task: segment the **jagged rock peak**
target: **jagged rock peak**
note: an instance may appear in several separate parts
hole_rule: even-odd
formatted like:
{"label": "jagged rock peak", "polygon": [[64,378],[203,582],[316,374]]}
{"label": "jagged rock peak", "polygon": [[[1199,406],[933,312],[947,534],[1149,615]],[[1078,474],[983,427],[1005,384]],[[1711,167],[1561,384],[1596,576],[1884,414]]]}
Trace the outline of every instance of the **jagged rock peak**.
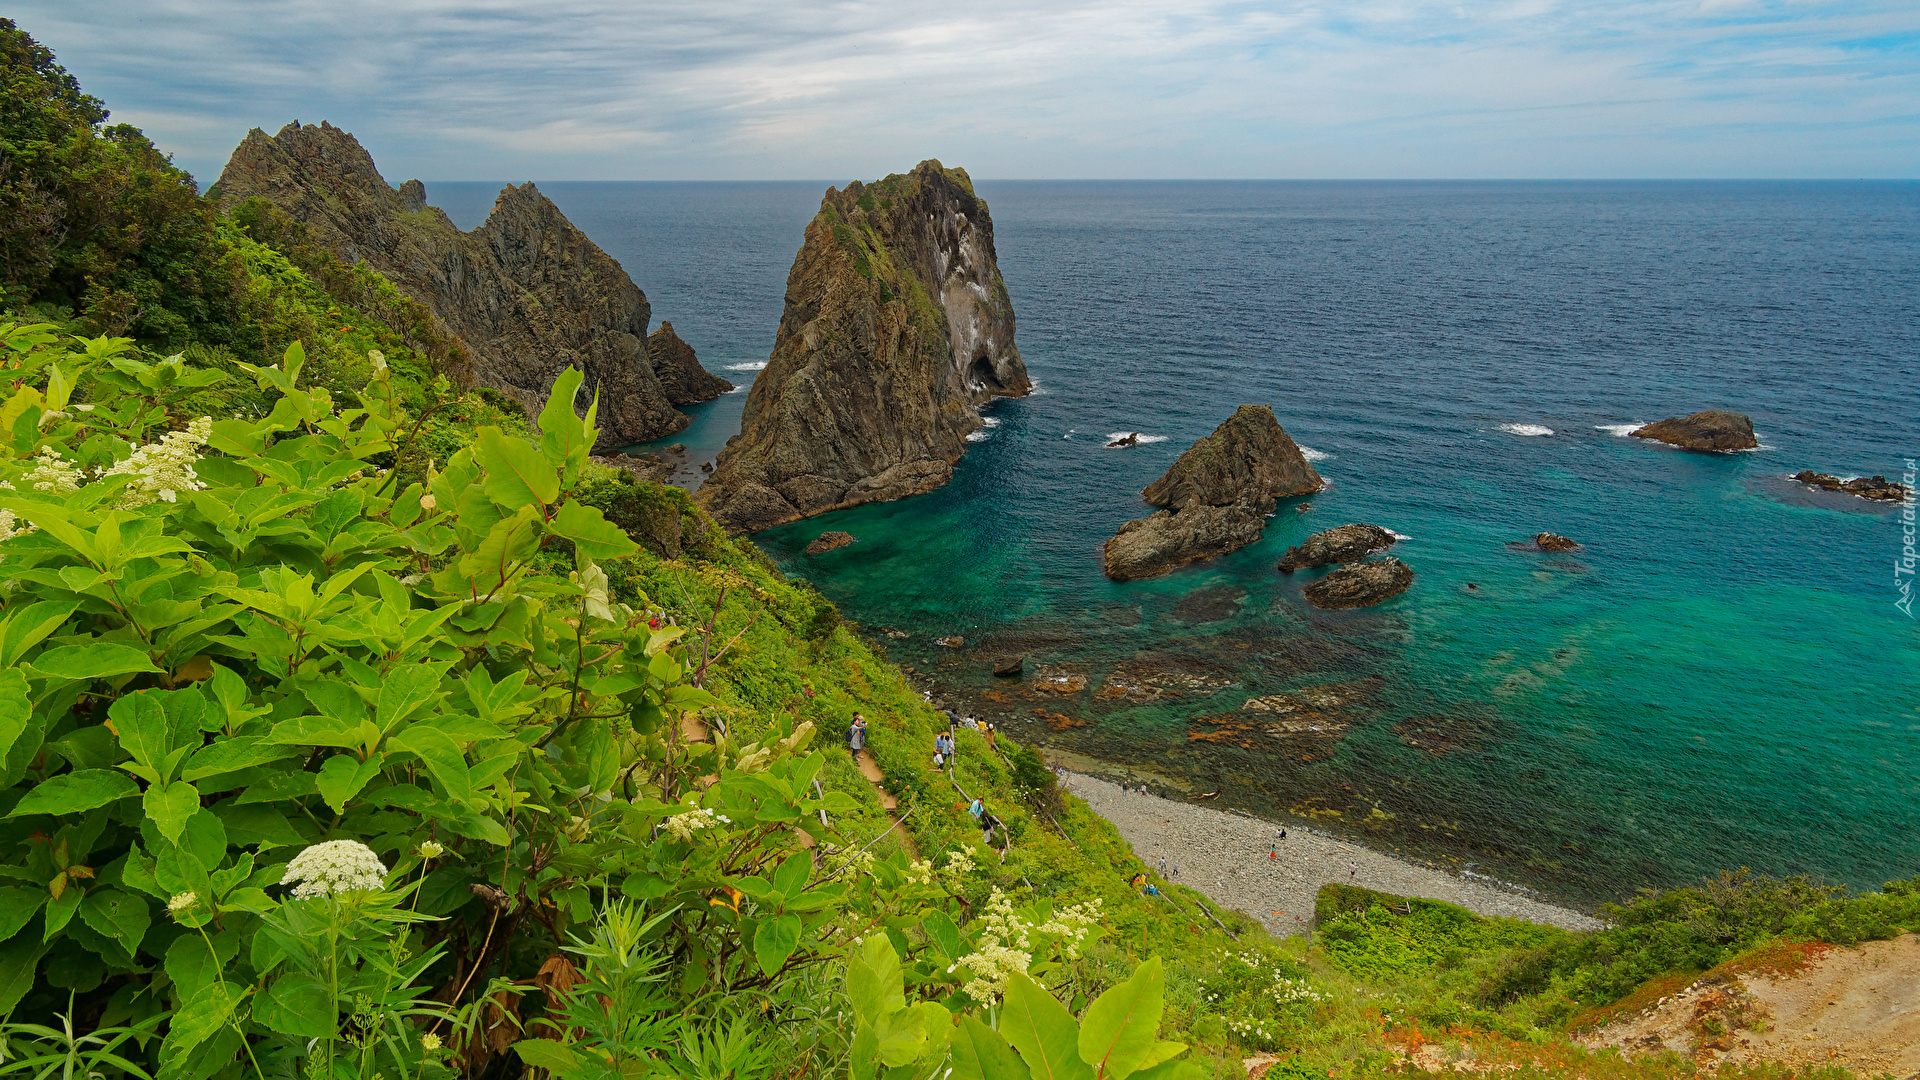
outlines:
{"label": "jagged rock peak", "polygon": [[670,322],[662,321],[647,339],[647,348],[654,373],[671,403],[677,405],[708,401],[733,390],[735,386],[730,381],[710,373],[700,366],[693,347],[677,336]]}
{"label": "jagged rock peak", "polygon": [[751,531],[857,504],[897,499],[933,490],[948,481],[971,433],[983,425],[978,409],[995,397],[1025,395],[1032,387],[1014,341],[1015,315],[996,262],[992,220],[964,171],[926,160],[909,173],[827,191],[790,271],[784,310],[769,363],[750,388],[739,435],[727,445],[698,496],[727,528]]}
{"label": "jagged rock peak", "polygon": [[541,408],[556,375],[572,365],[586,374],[586,391],[576,403],[582,409],[595,391],[600,399],[601,450],[670,435],[688,423],[673,407],[647,356],[647,330],[652,313],[644,295],[618,264],[575,227],[532,183],[504,188],[483,226],[463,234],[440,209],[427,205],[425,185],[412,179],[396,190],[381,176],[371,156],[350,133],[329,124],[303,125],[296,121],[272,136],[254,128],[237,148],[215,187],[223,203],[262,198],[305,225],[314,239],[348,262],[367,264],[422,304],[466,345],[476,382],[508,393],[532,413]]}
{"label": "jagged rock peak", "polygon": [[1160,576],[1188,563],[1237,550],[1259,539],[1277,498],[1312,493],[1325,484],[1277,422],[1269,406],[1243,405],[1210,435],[1195,442],[1164,475],[1142,491],[1146,502],[1168,509],[1124,524],[1103,548],[1106,575],[1118,581]]}

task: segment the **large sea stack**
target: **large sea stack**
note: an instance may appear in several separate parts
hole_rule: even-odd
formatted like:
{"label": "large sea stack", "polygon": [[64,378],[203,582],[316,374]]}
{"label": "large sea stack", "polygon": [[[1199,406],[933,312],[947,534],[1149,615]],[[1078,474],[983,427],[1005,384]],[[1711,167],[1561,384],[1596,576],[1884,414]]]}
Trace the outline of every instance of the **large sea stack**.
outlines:
{"label": "large sea stack", "polygon": [[738,436],[729,442],[697,497],[729,529],[753,531],[840,508],[922,494],[946,484],[970,434],[984,425],[978,408],[996,396],[1024,396],[1032,387],[1014,341],[1015,316],[996,262],[991,218],[964,171],[927,160],[909,173],[827,192],[790,271],[783,313],[768,366],[752,383]]}
{"label": "large sea stack", "polygon": [[461,232],[440,209],[427,205],[424,184],[412,179],[396,190],[383,179],[367,151],[346,130],[294,122],[272,137],[255,128],[237,148],[217,183],[219,198],[227,206],[252,198],[264,199],[304,227],[312,241],[350,263],[365,263],[429,309],[467,347],[476,383],[503,391],[533,413],[542,407],[555,376],[571,365],[587,376],[580,407],[598,392],[602,450],[672,434],[689,423],[672,405],[701,397],[676,398],[656,374],[647,352],[650,305],[619,264],[579,231],[532,183],[503,188],[486,223],[471,232]]}
{"label": "large sea stack", "polygon": [[1142,492],[1147,503],[1166,508],[1148,517],[1126,522],[1104,548],[1106,574],[1117,581],[1160,576],[1188,563],[1232,551],[1258,540],[1278,498],[1312,493],[1324,483],[1279,424],[1269,406],[1243,405],[1210,435],[1196,442],[1165,474]]}
{"label": "large sea stack", "polygon": [[1750,419],[1745,415],[1727,411],[1711,410],[1679,418],[1671,418],[1646,425],[1631,432],[1630,436],[1665,442],[1688,450],[1719,452],[1753,449],[1759,446]]}

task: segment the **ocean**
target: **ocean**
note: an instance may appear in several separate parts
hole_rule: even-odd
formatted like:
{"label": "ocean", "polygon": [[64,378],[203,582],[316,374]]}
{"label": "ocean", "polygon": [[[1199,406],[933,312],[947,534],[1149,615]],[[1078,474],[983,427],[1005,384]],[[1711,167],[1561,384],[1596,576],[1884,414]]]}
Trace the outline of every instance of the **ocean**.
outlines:
{"label": "ocean", "polygon": [[[990,406],[990,427],[939,493],[836,513],[755,536],[786,572],[813,582],[938,697],[1121,779],[1324,830],[1590,904],[1739,867],[1866,887],[1920,874],[1920,624],[1894,605],[1902,536],[1898,510],[1787,481],[1798,469],[1899,478],[1920,445],[1920,185],[1910,183],[982,182],[1036,394]],[[745,386],[771,349],[788,267],[825,184],[555,183],[541,189],[627,269],[708,367]],[[1116,585],[1101,575],[1100,544],[1146,508],[1138,492],[1241,403],[1267,403],[1331,486],[1282,504],[1259,544],[1153,581]],[[1405,537],[1391,550],[1417,573],[1408,593],[1370,610],[1318,613],[1300,595],[1319,571],[1277,574],[1278,555],[1314,530],[1367,521]],[[1762,450],[1701,456],[1622,436],[1629,426],[1715,407],[1751,415]],[[737,429],[744,392],[699,407],[681,442],[710,455]],[[429,184],[428,198],[468,229],[482,220],[499,185]],[[1543,530],[1574,537],[1583,547],[1557,556],[1510,547]],[[857,545],[812,558],[801,548],[826,528],[852,532]],[[1025,680],[995,679],[990,661],[1026,654]],[[1143,434],[1139,447],[1104,447],[1125,431]]]}

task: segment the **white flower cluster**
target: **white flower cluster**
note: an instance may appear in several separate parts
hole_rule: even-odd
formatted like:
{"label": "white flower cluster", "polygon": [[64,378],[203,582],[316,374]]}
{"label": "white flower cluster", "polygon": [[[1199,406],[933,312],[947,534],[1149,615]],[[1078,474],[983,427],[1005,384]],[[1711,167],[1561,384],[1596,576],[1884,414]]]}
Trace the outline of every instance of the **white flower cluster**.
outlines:
{"label": "white flower cluster", "polygon": [[954,849],[947,852],[948,858],[942,872],[954,877],[960,877],[974,870],[975,866],[968,852],[964,849]]}
{"label": "white flower cluster", "polygon": [[925,885],[933,883],[933,868],[931,860],[913,860],[904,876],[909,883]]}
{"label": "white flower cluster", "polygon": [[1270,991],[1276,1002],[1283,1005],[1297,1003],[1322,1003],[1328,1001],[1329,997],[1314,990],[1306,980],[1295,980],[1286,978],[1276,973],[1273,986]]}
{"label": "white flower cluster", "polygon": [[174,895],[168,902],[166,906],[169,913],[177,920],[197,906],[199,902],[198,893],[191,891],[186,891]]}
{"label": "white flower cluster", "polygon": [[101,476],[130,475],[136,479],[123,490],[119,506],[129,509],[147,505],[155,501],[175,502],[178,492],[200,490],[206,486],[199,480],[194,468],[198,449],[211,438],[211,417],[202,417],[191,422],[186,430],[166,434],[159,442],[135,448],[130,457],[106,469]]}
{"label": "white flower cluster", "polygon": [[976,951],[960,958],[949,971],[965,968],[975,976],[961,987],[969,996],[982,1003],[991,1002],[1003,994],[1013,973],[1025,974],[1032,963],[1031,947],[1027,924],[1013,911],[1010,899],[997,887],[992,890],[984,918],[985,928]]}
{"label": "white flower cluster", "polygon": [[1089,932],[1099,921],[1102,915],[1102,899],[1096,898],[1087,902],[1073,905],[1056,911],[1050,919],[1036,928],[1038,932],[1059,938],[1062,951],[1068,959],[1077,959],[1080,954],[1080,948]]}
{"label": "white flower cluster", "polygon": [[1272,1033],[1264,1020],[1235,1017],[1225,1019],[1225,1025],[1243,1039],[1250,1041],[1258,1040],[1271,1041]]}
{"label": "white flower cluster", "polygon": [[669,818],[662,824],[666,831],[676,839],[685,842],[692,842],[696,832],[724,823],[731,824],[730,818],[705,808],[698,808]]}
{"label": "white flower cluster", "polygon": [[293,886],[291,893],[295,899],[336,896],[350,892],[383,888],[387,869],[374,851],[358,841],[336,840],[308,847],[295,857],[284,870],[281,884]]}
{"label": "white flower cluster", "polygon": [[870,851],[856,849],[847,852],[837,860],[836,872],[845,870],[856,876],[872,876],[876,858]]}
{"label": "white flower cluster", "polygon": [[[65,496],[77,491],[85,477],[78,466],[64,460],[59,451],[47,446],[39,452],[36,458],[37,464],[22,477],[22,482],[30,490],[57,497]],[[0,510],[0,541],[33,532],[37,528],[30,523],[23,523],[12,510]],[[19,490],[11,481],[0,481],[0,489]]]}

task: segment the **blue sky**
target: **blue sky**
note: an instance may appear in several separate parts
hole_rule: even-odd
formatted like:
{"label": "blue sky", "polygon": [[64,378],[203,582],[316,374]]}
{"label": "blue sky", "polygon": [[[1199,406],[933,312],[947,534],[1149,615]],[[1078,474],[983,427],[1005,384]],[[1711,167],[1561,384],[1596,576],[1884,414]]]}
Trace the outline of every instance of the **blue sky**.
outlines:
{"label": "blue sky", "polygon": [[7,14],[47,44],[119,120],[138,125],[207,184],[248,128],[327,120],[358,134],[389,179],[837,179],[880,176],[932,156],[993,178],[1920,177],[1920,3],[1619,0],[1595,3],[1381,0],[1012,2],[952,0],[665,2],[581,0],[15,0]]}

